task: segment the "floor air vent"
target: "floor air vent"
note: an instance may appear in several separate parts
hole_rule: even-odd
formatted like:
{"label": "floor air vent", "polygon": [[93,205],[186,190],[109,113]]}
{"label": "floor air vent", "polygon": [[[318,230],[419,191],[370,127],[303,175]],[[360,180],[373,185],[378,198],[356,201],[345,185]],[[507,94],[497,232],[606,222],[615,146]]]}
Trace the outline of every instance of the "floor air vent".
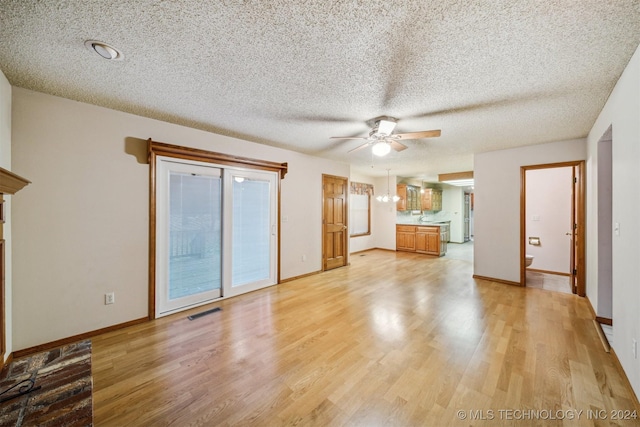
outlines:
{"label": "floor air vent", "polygon": [[221,311],[221,308],[217,307],[203,312],[202,312],[189,316],[188,317],[189,320],[193,320],[218,311]]}

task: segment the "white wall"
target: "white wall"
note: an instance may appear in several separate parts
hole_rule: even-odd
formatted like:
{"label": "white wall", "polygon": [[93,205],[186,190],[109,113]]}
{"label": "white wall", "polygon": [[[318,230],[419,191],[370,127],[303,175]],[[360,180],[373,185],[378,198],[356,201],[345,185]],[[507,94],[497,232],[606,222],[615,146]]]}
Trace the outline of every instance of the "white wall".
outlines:
{"label": "white wall", "polygon": [[464,243],[464,190],[460,187],[448,187],[443,189],[442,198],[442,211],[447,213],[447,218],[451,221],[450,226],[450,241],[456,243]]}
{"label": "white wall", "polygon": [[593,184],[597,189],[598,196],[597,201],[597,251],[597,297],[594,308],[598,316],[612,320],[613,304],[613,279],[612,275],[613,263],[612,257],[613,249],[613,229],[612,206],[613,202],[612,193],[613,189],[612,182],[613,171],[612,166],[612,149],[611,128],[609,128],[606,135],[598,141],[597,150],[598,163],[597,172],[597,184]]}
{"label": "white wall", "polygon": [[619,235],[614,234],[612,238],[612,263],[613,297],[612,308],[613,330],[613,347],[637,395],[640,395],[640,359],[633,359],[631,340],[640,340],[640,243],[640,225],[637,218],[640,207],[640,193],[638,186],[640,178],[640,48],[635,53],[616,85],[588,136],[588,165],[589,176],[587,190],[588,209],[587,214],[587,295],[594,307],[598,307],[598,224],[598,202],[599,198],[597,180],[599,164],[598,153],[598,142],[610,126],[612,127],[612,221],[619,224]]}
{"label": "white wall", "polygon": [[[373,200],[373,210],[372,215],[374,215],[373,228],[375,234],[373,240],[375,247],[383,249],[395,250],[396,246],[396,204],[392,202],[388,203],[380,202]],[[395,193],[397,176],[390,176],[388,184],[386,175],[385,177],[379,177],[374,179],[374,187],[375,195],[383,195],[387,193],[387,186],[393,196]]]}
{"label": "white wall", "polygon": [[474,158],[474,209],[474,275],[514,282],[520,282],[520,202],[521,166],[555,163],[570,161],[584,160],[586,156],[586,140],[579,139],[476,154]]}
{"label": "white wall", "polygon": [[[560,168],[527,170],[526,175],[526,253],[533,255],[534,260],[530,268],[535,269],[567,274],[570,272],[570,260],[571,242],[570,237],[565,234],[571,230],[572,182],[573,175],[571,166]],[[539,246],[529,244],[527,239],[532,236],[541,238]]]}
{"label": "white wall", "polygon": [[[157,141],[289,164],[289,171],[281,186],[282,215],[288,217],[281,230],[281,279],[321,270],[322,174],[349,177],[349,165],[141,117],[13,87],[12,134],[13,168],[33,183],[14,198],[13,297],[13,350],[18,350],[147,316],[148,282],[148,206],[149,166],[144,162],[146,147],[143,141],[150,137]],[[103,305],[104,292],[115,291],[116,305]],[[301,255],[307,255],[307,262],[301,261]]]}
{"label": "white wall", "polygon": [[[374,240],[375,238],[375,231],[373,227],[376,210],[374,209],[376,202],[374,195],[371,199],[370,210],[371,218],[370,228],[371,234],[362,236],[350,237],[350,245],[349,249],[350,253],[362,251],[369,249],[375,248]],[[372,177],[363,175],[352,171],[350,178],[350,182],[357,182],[375,185],[375,179]],[[376,191],[375,186],[373,191]]]}
{"label": "white wall", "polygon": [[[6,355],[10,355],[13,350],[12,341],[12,219],[12,196],[5,195],[5,211],[6,221],[3,228],[3,236],[5,240],[5,298],[4,302]],[[12,89],[10,84],[2,72],[0,70],[0,167],[8,170],[12,170],[11,159],[11,121]]]}

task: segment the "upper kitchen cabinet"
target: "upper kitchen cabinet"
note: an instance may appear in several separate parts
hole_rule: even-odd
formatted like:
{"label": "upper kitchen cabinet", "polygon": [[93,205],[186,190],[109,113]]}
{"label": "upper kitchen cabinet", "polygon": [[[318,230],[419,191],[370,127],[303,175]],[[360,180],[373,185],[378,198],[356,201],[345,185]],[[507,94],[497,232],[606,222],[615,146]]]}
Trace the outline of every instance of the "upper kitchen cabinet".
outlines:
{"label": "upper kitchen cabinet", "polygon": [[437,189],[430,188],[426,188],[421,196],[421,210],[438,211],[442,211],[442,191]]}
{"label": "upper kitchen cabinet", "polygon": [[399,198],[399,199],[396,203],[396,207],[398,211],[403,211],[407,210],[407,185],[405,184],[398,184],[396,190],[396,194]]}
{"label": "upper kitchen cabinet", "polygon": [[404,184],[398,184],[396,190],[396,195],[400,197],[397,203],[397,211],[416,210],[421,210],[421,202],[420,191],[418,187],[412,185]]}

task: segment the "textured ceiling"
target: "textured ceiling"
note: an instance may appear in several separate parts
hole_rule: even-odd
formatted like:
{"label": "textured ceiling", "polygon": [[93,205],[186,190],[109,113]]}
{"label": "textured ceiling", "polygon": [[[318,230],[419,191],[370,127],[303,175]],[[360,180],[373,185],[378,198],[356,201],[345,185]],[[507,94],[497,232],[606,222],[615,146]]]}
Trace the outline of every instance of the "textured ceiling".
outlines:
{"label": "textured ceiling", "polygon": [[[586,136],[614,85],[640,42],[640,0],[468,0],[336,1],[320,0],[220,1],[92,0],[74,1],[1,0],[0,5],[0,67],[12,85],[192,127],[351,163],[358,172],[381,176],[389,166],[393,174],[434,178],[437,174],[473,169],[473,153]],[[384,115],[399,118],[397,132],[443,129],[440,138],[407,141],[409,149],[373,161],[369,149],[347,154],[362,141],[330,141],[329,136],[367,136],[372,118]],[[85,39],[101,40],[118,47],[125,56],[123,61],[106,61],[84,47]]]}

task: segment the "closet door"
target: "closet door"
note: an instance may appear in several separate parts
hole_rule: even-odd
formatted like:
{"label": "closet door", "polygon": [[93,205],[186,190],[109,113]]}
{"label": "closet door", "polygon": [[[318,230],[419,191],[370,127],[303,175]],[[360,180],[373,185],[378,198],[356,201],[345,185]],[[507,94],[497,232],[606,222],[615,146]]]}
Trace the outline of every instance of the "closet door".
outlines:
{"label": "closet door", "polygon": [[275,172],[233,169],[225,169],[224,178],[225,203],[224,222],[224,269],[223,292],[225,297],[236,295],[276,284],[277,276],[277,176]]}
{"label": "closet door", "polygon": [[221,296],[222,264],[222,180],[220,169],[202,164],[180,162],[173,159],[159,159],[157,178],[157,209],[156,234],[157,238],[156,283],[156,315],[161,316],[189,307],[203,304]]}

